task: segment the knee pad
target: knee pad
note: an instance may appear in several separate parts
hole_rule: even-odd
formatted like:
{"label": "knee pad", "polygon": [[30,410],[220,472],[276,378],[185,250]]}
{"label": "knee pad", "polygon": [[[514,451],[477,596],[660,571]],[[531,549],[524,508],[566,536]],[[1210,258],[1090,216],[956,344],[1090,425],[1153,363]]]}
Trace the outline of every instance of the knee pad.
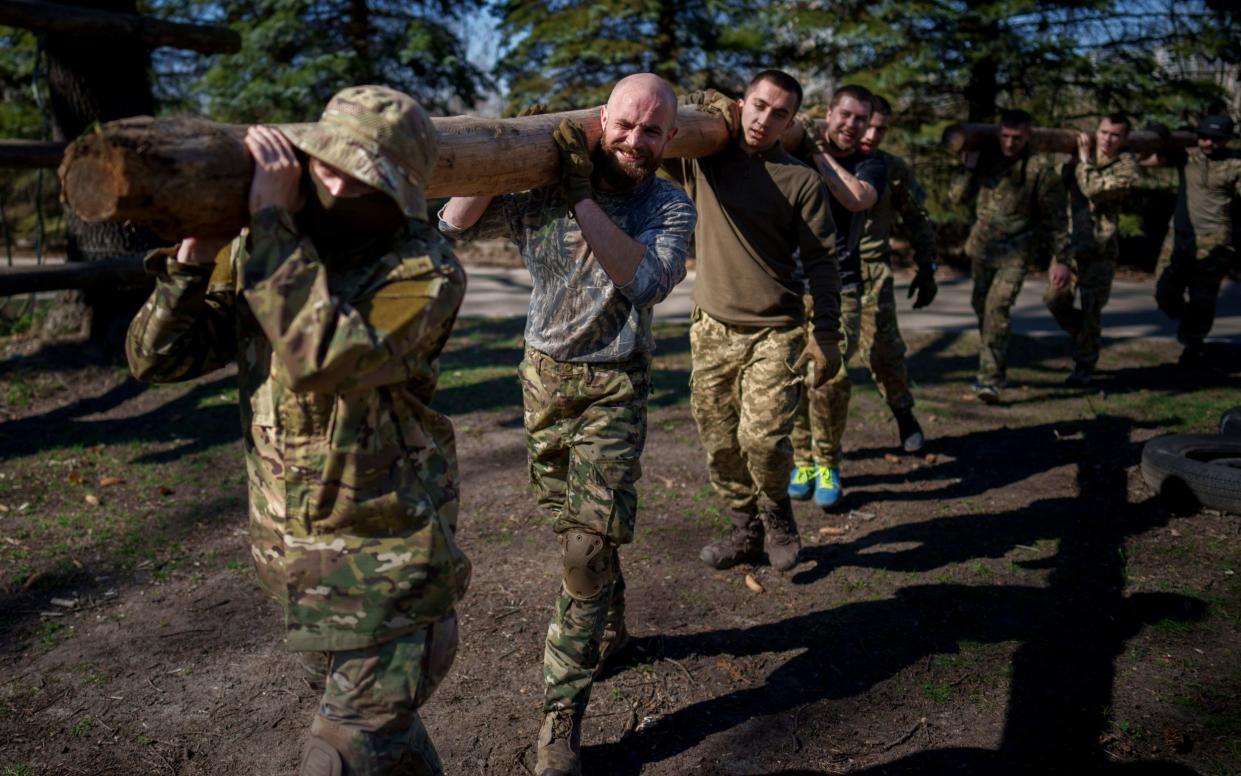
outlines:
{"label": "knee pad", "polygon": [[560,539],[563,551],[563,588],[575,600],[585,601],[595,599],[611,582],[614,574],[612,549],[606,540],[599,535],[580,530],[574,529],[561,534]]}
{"label": "knee pad", "polygon": [[301,762],[298,772],[298,776],[342,776],[345,771],[342,757],[339,751],[327,741],[313,734],[303,747]]}

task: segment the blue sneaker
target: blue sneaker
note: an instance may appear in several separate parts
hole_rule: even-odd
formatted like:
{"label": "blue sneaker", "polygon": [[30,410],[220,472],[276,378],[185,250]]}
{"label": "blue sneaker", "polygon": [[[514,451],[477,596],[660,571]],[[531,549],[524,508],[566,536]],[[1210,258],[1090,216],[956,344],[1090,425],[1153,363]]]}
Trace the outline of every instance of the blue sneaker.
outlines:
{"label": "blue sneaker", "polygon": [[844,493],[841,483],[838,469],[834,467],[820,467],[817,472],[817,480],[814,492],[814,500],[817,505],[823,508],[827,508],[836,504]]}
{"label": "blue sneaker", "polygon": [[787,489],[788,496],[792,499],[802,501],[810,499],[813,491],[817,488],[816,475],[818,470],[816,466],[798,466],[791,472]]}

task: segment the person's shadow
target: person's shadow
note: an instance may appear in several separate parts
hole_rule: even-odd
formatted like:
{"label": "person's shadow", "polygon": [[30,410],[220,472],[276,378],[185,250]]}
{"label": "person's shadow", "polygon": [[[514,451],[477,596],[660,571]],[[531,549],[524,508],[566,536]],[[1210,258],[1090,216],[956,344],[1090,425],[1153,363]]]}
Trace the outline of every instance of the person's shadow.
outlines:
{"label": "person's shadow", "polygon": [[[667,760],[702,743],[708,736],[745,725],[751,735],[746,735],[747,751],[735,753],[741,762],[789,762],[787,716],[823,700],[855,698],[930,655],[958,653],[960,642],[1022,642],[1013,659],[1007,718],[1001,744],[996,750],[961,748],[922,751],[862,772],[869,774],[967,774],[1143,772],[1192,773],[1166,762],[1113,766],[1099,742],[1109,723],[1115,658],[1144,626],[1163,621],[1196,621],[1205,617],[1205,603],[1189,596],[1159,593],[1125,594],[1124,539],[1165,524],[1168,514],[1150,501],[1129,505],[1126,466],[1136,458],[1138,446],[1129,441],[1130,419],[1102,416],[1062,450],[1063,460],[1077,463],[1076,495],[1055,496],[1001,515],[962,515],[889,529],[818,557],[820,563],[850,564],[897,570],[927,570],[973,557],[1002,555],[1001,548],[1048,539],[1059,542],[1055,555],[1019,564],[1029,569],[1049,569],[1046,586],[931,584],[908,585],[886,600],[852,603],[768,624],[658,639],[649,649],[670,658],[711,655],[769,655],[802,650],[773,671],[762,686],[739,690],[680,709],[614,743],[584,749],[587,771],[637,775],[645,764]],[[861,550],[895,542],[919,542],[912,550],[861,554]],[[800,738],[832,738],[831,724],[815,728],[803,725]]]}

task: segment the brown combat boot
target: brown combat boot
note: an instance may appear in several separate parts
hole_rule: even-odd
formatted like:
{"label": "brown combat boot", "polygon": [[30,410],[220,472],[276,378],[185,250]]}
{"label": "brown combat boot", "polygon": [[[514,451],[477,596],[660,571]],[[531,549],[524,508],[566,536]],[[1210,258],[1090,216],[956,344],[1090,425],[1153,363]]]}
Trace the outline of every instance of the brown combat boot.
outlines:
{"label": "brown combat boot", "polygon": [[785,499],[771,506],[764,508],[759,515],[764,529],[766,541],[766,550],[772,567],[779,571],[788,571],[797,564],[801,547],[800,539],[790,501]]}
{"label": "brown combat boot", "polygon": [[581,715],[570,709],[562,709],[546,713],[537,741],[537,760],[535,770],[536,776],[581,776],[580,751]]}
{"label": "brown combat boot", "polygon": [[723,570],[742,563],[756,563],[761,559],[763,531],[763,525],[753,513],[734,511],[730,518],[733,527],[729,536],[723,540],[704,546],[700,552],[700,559],[713,568]]}

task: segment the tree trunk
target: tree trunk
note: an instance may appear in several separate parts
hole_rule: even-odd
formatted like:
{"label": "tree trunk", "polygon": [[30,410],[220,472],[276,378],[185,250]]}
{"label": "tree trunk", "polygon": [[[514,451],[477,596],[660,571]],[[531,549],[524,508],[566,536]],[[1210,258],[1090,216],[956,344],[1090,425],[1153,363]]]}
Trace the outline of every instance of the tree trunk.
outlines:
{"label": "tree trunk", "polygon": [[[159,120],[142,117],[113,122],[78,140],[67,151],[60,172],[65,203],[82,218],[92,222],[139,222],[167,238],[235,234],[248,223],[246,200],[253,165],[241,141],[245,127],[193,119]],[[593,146],[602,133],[598,108],[510,119],[433,118],[439,137],[439,156],[428,189],[428,197],[495,195],[555,184],[559,179],[557,150],[551,139],[553,130],[565,116],[581,122]],[[665,156],[695,158],[721,151],[729,140],[723,120],[692,107],[682,107],[678,115],[678,134],[668,147]],[[802,129],[796,122],[783,141],[793,148],[802,140]]]}
{"label": "tree trunk", "polygon": [[[148,49],[135,45],[120,45],[108,38],[85,38],[48,34],[45,41],[54,140],[77,138],[92,124],[129,116],[154,113],[154,102],[148,79],[150,57]],[[42,333],[50,339],[70,338],[88,340],[102,356],[118,354],[126,326],[142,302],[144,294],[93,291],[68,294],[49,314]],[[90,261],[99,258],[141,253],[161,243],[151,231],[141,227],[119,223],[86,223],[66,208],[67,258],[70,262]],[[122,13],[136,13],[136,0],[76,0],[69,4]]]}

